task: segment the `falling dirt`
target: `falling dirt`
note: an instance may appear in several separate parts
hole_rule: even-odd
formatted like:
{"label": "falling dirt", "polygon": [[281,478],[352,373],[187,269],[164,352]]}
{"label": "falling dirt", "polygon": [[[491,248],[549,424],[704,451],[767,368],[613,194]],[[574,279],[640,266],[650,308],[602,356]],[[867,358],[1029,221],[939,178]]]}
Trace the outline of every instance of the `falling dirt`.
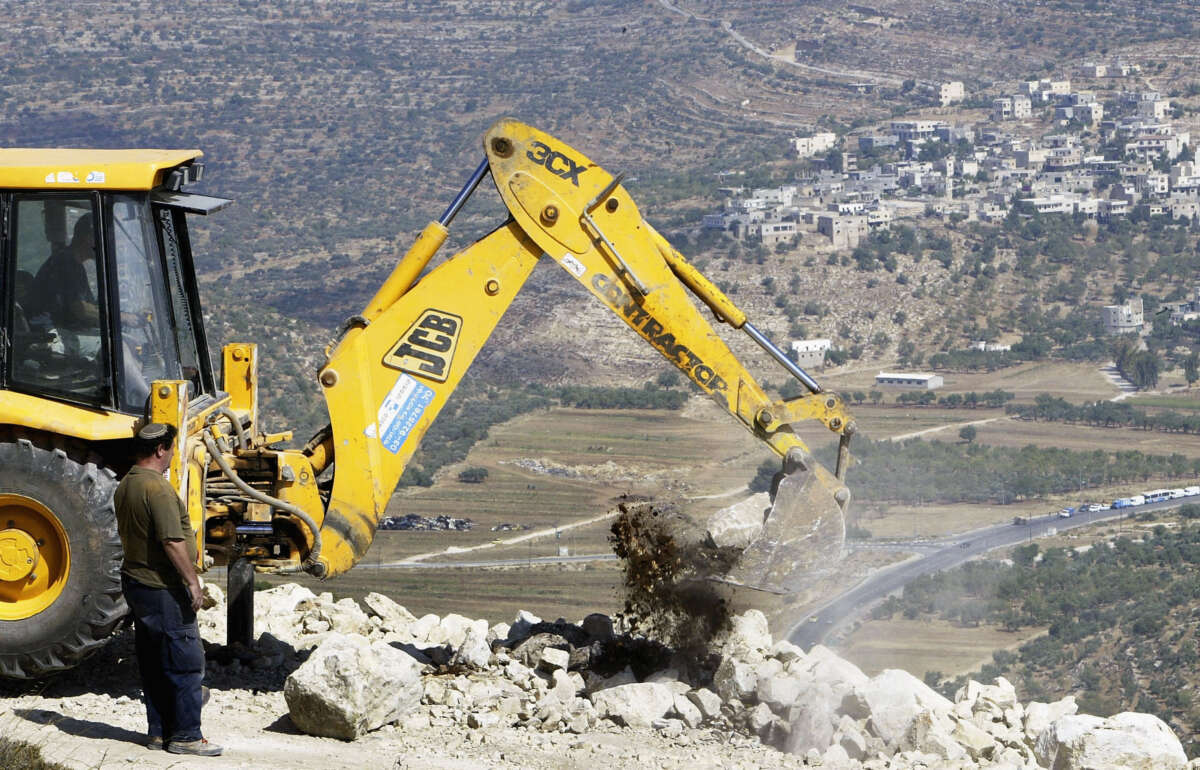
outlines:
{"label": "falling dirt", "polygon": [[610,541],[617,556],[623,561],[624,609],[620,615],[633,630],[683,653],[702,657],[708,653],[712,639],[728,627],[730,609],[717,584],[710,579],[726,574],[740,553],[738,549],[715,547],[701,526],[673,506],[650,500],[629,500],[619,504],[620,513],[611,528]]}

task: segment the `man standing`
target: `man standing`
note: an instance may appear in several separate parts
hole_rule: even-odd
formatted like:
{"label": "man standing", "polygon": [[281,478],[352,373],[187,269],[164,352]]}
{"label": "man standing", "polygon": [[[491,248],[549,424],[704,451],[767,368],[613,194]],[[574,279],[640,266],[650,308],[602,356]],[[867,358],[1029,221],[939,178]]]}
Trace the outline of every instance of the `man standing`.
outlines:
{"label": "man standing", "polygon": [[195,615],[201,604],[201,587],[194,566],[197,560],[196,540],[184,504],[163,475],[170,464],[177,432],[174,426],[152,422],[141,429],[134,440],[134,465],[115,491],[115,506],[124,555],[122,570],[123,593],[135,619],[135,645],[148,719],[149,748],[165,748],[170,753],[203,756],[220,756],[222,748],[206,741],[201,734],[202,683],[204,671],[204,655]]}

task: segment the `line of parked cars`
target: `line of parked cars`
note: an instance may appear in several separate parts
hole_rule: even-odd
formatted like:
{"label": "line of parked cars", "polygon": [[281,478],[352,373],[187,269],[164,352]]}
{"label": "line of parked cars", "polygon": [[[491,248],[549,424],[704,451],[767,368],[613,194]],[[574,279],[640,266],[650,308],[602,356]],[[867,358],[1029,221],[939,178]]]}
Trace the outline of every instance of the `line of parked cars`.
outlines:
{"label": "line of parked cars", "polygon": [[[1077,507],[1065,507],[1049,515],[1056,515],[1060,518],[1070,518],[1078,512],[1095,512],[1141,506],[1146,504],[1200,495],[1200,486],[1190,486],[1182,488],[1158,489],[1124,498],[1119,498],[1110,502],[1093,503],[1089,502],[1082,503]],[[1032,517],[1018,516],[1012,521],[1016,525],[1028,524]]]}

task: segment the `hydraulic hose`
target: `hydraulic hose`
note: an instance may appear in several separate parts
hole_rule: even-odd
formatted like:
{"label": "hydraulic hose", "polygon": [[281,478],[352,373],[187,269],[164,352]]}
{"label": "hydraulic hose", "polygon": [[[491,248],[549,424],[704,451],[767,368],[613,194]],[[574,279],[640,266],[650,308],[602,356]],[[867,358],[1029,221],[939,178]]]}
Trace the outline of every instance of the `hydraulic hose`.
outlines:
{"label": "hydraulic hose", "polygon": [[290,567],[277,570],[277,574],[292,574],[304,571],[308,571],[320,578],[322,576],[315,571],[321,566],[318,560],[322,546],[319,528],[309,514],[297,506],[266,494],[253,488],[238,476],[215,444],[212,436],[205,432],[203,439],[210,456],[217,464],[225,476],[244,494],[253,499],[284,511],[300,519],[311,532],[313,539],[313,544],[309,554],[304,563],[296,567]]}
{"label": "hydraulic hose", "polygon": [[209,419],[210,423],[216,422],[215,417],[219,415],[227,418],[230,422],[237,436],[238,440],[239,448],[245,450],[250,448],[250,439],[241,423],[240,419],[228,406],[222,406],[216,410]]}

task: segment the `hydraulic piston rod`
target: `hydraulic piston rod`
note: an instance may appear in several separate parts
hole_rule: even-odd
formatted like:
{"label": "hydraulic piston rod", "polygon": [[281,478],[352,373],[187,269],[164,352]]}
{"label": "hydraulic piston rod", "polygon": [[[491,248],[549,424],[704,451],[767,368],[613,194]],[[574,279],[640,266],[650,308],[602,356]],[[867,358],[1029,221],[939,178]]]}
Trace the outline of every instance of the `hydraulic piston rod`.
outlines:
{"label": "hydraulic piston rod", "polygon": [[743,324],[743,330],[782,366],[790,373],[799,380],[813,393],[820,393],[822,389],[817,382],[791,359],[751,323],[748,321]]}

